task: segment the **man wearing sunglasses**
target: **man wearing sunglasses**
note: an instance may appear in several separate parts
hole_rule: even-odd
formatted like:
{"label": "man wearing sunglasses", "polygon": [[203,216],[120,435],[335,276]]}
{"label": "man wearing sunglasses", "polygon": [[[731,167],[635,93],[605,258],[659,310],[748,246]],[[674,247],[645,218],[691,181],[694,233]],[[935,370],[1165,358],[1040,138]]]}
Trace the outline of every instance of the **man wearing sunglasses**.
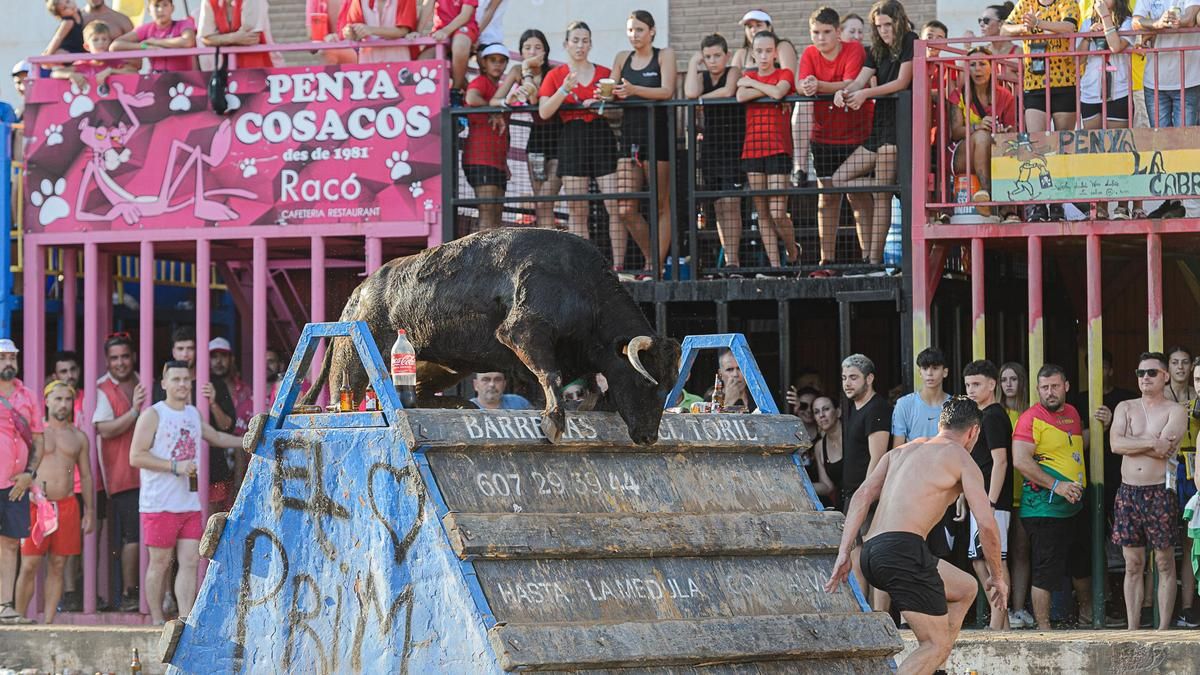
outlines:
{"label": "man wearing sunglasses", "polygon": [[1121,546],[1125,562],[1124,596],[1129,630],[1139,628],[1143,596],[1143,574],[1145,569],[1147,548],[1154,550],[1158,579],[1159,630],[1166,630],[1171,626],[1176,590],[1174,555],[1179,519],[1177,498],[1165,482],[1176,474],[1173,460],[1178,454],[1180,441],[1187,429],[1187,410],[1163,396],[1169,378],[1167,357],[1159,352],[1147,352],[1140,355],[1136,374],[1141,398],[1119,403],[1115,411],[1110,433],[1113,452],[1121,457],[1121,484],[1116,497],[1112,542]]}

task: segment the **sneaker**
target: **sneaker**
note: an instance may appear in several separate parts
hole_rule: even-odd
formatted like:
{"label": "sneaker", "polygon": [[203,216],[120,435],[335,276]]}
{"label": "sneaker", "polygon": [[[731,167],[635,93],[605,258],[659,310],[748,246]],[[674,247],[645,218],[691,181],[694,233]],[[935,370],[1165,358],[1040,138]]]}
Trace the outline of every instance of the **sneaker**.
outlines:
{"label": "sneaker", "polygon": [[136,612],[140,611],[140,600],[136,592],[126,592],[122,597],[120,608],[120,612]]}
{"label": "sneaker", "polygon": [[82,600],[80,591],[65,592],[59,606],[59,611],[64,612],[78,612],[82,611]]}
{"label": "sneaker", "polygon": [[1186,217],[1187,213],[1185,208],[1180,201],[1172,201],[1168,207],[1162,211],[1161,218],[1165,219],[1182,218]]}
{"label": "sneaker", "polygon": [[0,606],[0,625],[29,625],[36,622],[18,613],[15,609],[12,603],[6,603]]}
{"label": "sneaker", "polygon": [[1036,620],[1026,609],[1016,610],[1015,614],[1021,619],[1027,628],[1035,628],[1037,624]]}
{"label": "sneaker", "polygon": [[1024,208],[1025,212],[1025,222],[1046,222],[1050,220],[1050,215],[1045,205],[1029,205]]}
{"label": "sneaker", "polygon": [[1182,628],[1195,628],[1200,627],[1200,613],[1194,607],[1182,610],[1174,622],[1174,626]]}
{"label": "sneaker", "polygon": [[1019,612],[1010,610],[1008,613],[1009,622],[1012,629],[1021,629],[1029,627]]}

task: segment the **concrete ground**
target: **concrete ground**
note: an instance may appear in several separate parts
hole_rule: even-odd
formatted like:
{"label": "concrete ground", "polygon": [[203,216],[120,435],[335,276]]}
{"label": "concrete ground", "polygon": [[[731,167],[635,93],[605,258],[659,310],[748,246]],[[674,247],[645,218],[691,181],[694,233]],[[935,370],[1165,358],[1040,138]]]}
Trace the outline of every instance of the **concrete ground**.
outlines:
{"label": "concrete ground", "polygon": [[[947,674],[966,675],[972,672],[982,675],[1074,675],[1150,673],[1168,675],[1193,675],[1200,672],[1200,630],[1176,630],[1168,631],[1082,630],[1041,632],[1029,630],[996,632],[981,630],[962,631],[946,666]],[[898,663],[916,647],[916,640],[911,631],[901,631],[906,650],[897,658]]]}
{"label": "concrete ground", "polygon": [[131,662],[132,650],[137,647],[144,673],[165,673],[157,643],[162,629],[155,627],[72,626],[0,626],[0,672],[17,671],[34,668],[38,671],[65,675],[69,672],[87,675],[94,673],[127,673]]}

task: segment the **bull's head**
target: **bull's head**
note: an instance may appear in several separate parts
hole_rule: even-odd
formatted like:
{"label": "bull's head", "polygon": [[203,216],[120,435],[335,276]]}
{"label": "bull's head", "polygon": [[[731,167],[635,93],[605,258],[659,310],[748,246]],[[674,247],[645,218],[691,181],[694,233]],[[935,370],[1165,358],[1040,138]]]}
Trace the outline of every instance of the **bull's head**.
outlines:
{"label": "bull's head", "polygon": [[639,444],[652,444],[657,438],[665,400],[677,377],[680,357],[680,346],[678,342],[668,338],[644,336],[616,340],[609,348],[601,367],[609,386],[607,399],[624,420],[632,440]]}

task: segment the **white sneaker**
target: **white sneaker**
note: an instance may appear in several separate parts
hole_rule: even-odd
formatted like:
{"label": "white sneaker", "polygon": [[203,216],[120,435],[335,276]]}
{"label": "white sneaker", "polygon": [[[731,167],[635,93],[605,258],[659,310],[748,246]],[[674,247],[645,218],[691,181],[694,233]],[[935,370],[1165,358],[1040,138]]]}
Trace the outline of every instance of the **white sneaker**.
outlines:
{"label": "white sneaker", "polygon": [[1025,609],[1017,610],[1017,613],[1023,622],[1025,628],[1034,628],[1038,625],[1036,619]]}
{"label": "white sneaker", "polygon": [[1027,625],[1022,617],[1021,618],[1020,612],[1010,610],[1008,613],[1009,624],[1011,629],[1022,629],[1027,627]]}

